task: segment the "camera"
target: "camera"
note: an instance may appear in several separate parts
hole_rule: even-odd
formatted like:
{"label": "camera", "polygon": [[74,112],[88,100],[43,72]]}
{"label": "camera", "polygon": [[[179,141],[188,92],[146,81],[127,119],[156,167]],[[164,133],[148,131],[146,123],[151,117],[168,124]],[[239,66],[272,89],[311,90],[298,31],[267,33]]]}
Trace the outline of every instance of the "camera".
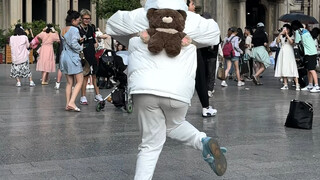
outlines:
{"label": "camera", "polygon": [[280,28],[276,31],[281,32],[283,31],[283,27]]}

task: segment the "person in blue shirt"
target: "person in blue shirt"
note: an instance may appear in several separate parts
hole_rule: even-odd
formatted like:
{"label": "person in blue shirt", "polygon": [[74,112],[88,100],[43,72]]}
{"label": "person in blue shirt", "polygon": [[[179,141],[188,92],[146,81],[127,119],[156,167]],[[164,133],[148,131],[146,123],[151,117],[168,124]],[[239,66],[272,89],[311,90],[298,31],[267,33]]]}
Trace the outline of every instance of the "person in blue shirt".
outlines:
{"label": "person in blue shirt", "polygon": [[[305,62],[305,67],[308,71],[308,78],[309,84],[305,87],[300,90],[304,91],[309,91],[313,93],[318,92],[320,92],[320,88],[318,83],[318,79],[316,71],[315,72],[317,61],[317,51],[314,40],[313,39],[309,31],[303,27],[303,26],[300,21],[296,20],[292,21],[291,25],[293,30],[295,31],[295,42],[297,45],[301,40],[304,48],[304,50],[305,54],[303,58],[304,64]],[[314,82],[314,87],[313,85]]]}

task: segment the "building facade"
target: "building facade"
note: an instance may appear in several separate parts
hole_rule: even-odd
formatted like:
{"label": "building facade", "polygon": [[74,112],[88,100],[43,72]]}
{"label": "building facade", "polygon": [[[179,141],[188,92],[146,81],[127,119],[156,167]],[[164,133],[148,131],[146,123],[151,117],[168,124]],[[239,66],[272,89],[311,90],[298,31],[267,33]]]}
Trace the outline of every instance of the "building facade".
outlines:
{"label": "building facade", "polygon": [[[272,40],[276,34],[279,27],[281,27],[284,23],[278,20],[279,17],[285,14],[292,13],[301,13],[309,15],[315,17],[319,22],[320,18],[319,10],[320,6],[320,0],[196,0],[196,6],[199,7],[199,13],[205,12],[209,12],[212,16],[218,23],[221,30],[221,36],[225,38],[228,27],[235,26],[244,29],[244,27],[249,26],[253,27],[259,22],[263,22],[265,25],[266,31],[269,35],[269,40]],[[320,25],[318,24],[312,25],[317,27]]]}
{"label": "building facade", "polygon": [[35,20],[43,20],[49,23],[53,23],[58,25],[61,27],[65,27],[65,19],[67,15],[67,10],[71,9],[75,10],[88,9],[92,12],[92,23],[96,24],[103,23],[103,20],[97,20],[95,10],[95,4],[91,3],[90,0],[0,0],[0,29],[7,29],[11,27],[15,24],[20,20],[20,22],[31,22]]}
{"label": "building facade", "polygon": [[[278,21],[278,19],[281,15],[293,12],[303,13],[313,16],[318,20],[320,19],[320,15],[319,10],[320,0],[195,0],[196,6],[198,7],[199,13],[205,12],[209,12],[218,23],[220,27],[222,39],[225,36],[229,27],[234,26],[243,28],[246,26],[254,26],[259,22],[263,22],[266,28],[266,32],[270,35],[269,38],[272,39],[277,29],[283,25],[283,22]],[[43,20],[49,23],[59,24],[63,28],[65,24],[65,18],[69,9],[80,10],[84,8],[89,9],[92,13],[92,23],[96,24],[100,29],[105,30],[105,20],[97,19],[95,11],[95,4],[93,4],[88,0],[0,0],[0,28],[5,29],[9,28],[20,20],[23,22],[30,22],[34,20]]]}

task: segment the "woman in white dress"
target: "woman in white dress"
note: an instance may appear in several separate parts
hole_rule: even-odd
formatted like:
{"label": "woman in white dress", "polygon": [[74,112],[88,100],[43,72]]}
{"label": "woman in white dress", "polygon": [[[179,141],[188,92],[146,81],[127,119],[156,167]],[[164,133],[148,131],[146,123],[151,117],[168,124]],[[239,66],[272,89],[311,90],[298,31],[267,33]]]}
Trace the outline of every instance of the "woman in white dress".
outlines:
{"label": "woman in white dress", "polygon": [[279,53],[275,71],[275,77],[279,77],[283,78],[283,80],[284,86],[280,89],[283,90],[287,90],[288,88],[288,79],[289,77],[294,78],[294,80],[296,84],[296,90],[300,92],[300,86],[298,82],[298,77],[299,77],[293,48],[294,40],[291,26],[289,24],[285,24],[282,31],[277,38],[277,43],[281,43],[281,48]]}

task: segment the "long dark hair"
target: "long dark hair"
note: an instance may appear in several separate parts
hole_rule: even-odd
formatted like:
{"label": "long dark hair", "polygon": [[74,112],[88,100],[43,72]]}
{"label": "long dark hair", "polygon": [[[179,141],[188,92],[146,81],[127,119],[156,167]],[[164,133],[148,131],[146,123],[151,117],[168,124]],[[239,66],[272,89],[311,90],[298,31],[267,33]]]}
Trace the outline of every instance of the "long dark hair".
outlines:
{"label": "long dark hair", "polygon": [[15,37],[17,35],[27,35],[23,28],[21,24],[17,24],[15,26],[14,33]]}
{"label": "long dark hair", "polygon": [[301,22],[297,20],[295,20],[291,22],[291,26],[294,31],[295,31],[301,28],[304,28]]}
{"label": "long dark hair", "polygon": [[[289,34],[290,38],[293,34],[292,27],[288,24],[284,24],[283,27],[284,27],[290,31]],[[285,35],[282,36],[285,37]]]}
{"label": "long dark hair", "polygon": [[190,1],[191,0],[187,0],[187,5],[189,8]]}
{"label": "long dark hair", "polygon": [[320,32],[320,29],[316,27],[312,29],[310,33],[313,39],[316,39],[318,36]]}
{"label": "long dark hair", "polygon": [[72,20],[78,19],[80,17],[80,13],[77,11],[72,10],[68,10],[66,20],[66,26],[72,26]]}

